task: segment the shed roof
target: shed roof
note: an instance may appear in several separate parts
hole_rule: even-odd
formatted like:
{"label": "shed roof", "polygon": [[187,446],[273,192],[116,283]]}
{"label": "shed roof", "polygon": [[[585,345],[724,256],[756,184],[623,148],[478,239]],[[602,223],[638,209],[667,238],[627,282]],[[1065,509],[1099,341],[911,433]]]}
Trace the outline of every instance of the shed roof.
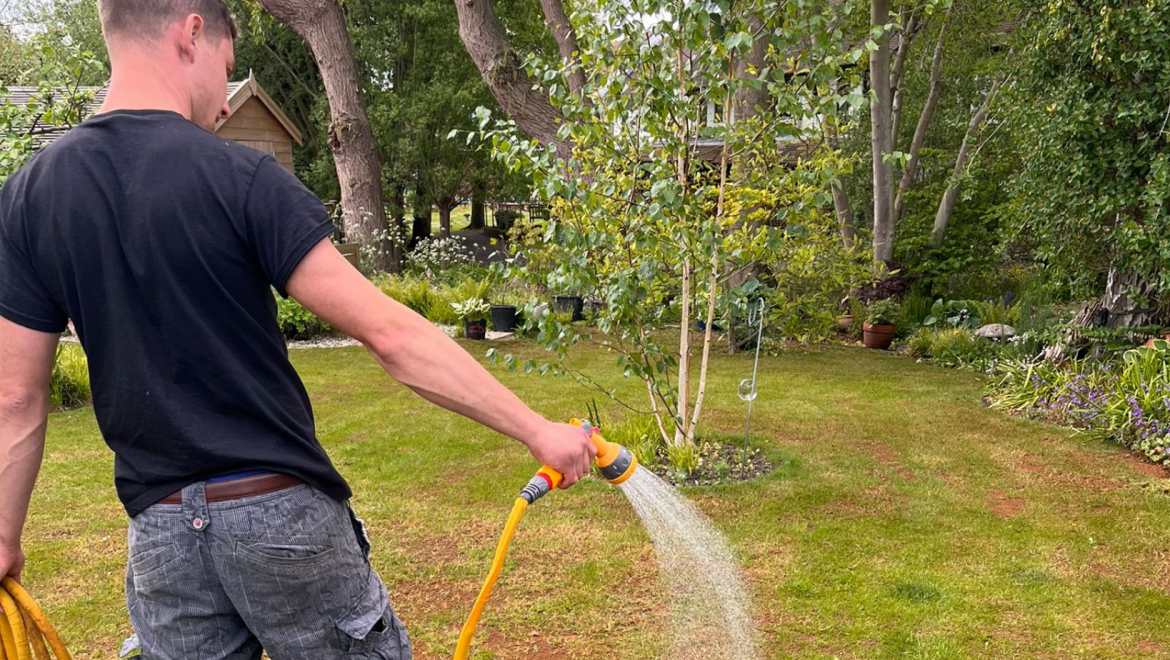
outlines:
{"label": "shed roof", "polygon": [[[276,119],[298,145],[303,144],[302,133],[258,83],[250,71],[248,78],[241,81],[229,82],[226,89],[229,108],[232,114],[251,98],[256,97]],[[8,95],[4,102],[16,105],[28,105],[39,91],[38,87],[8,87]],[[42,147],[52,142],[69,130],[70,126],[47,126],[34,137],[38,147]],[[93,92],[94,97],[87,109],[87,116],[95,115],[105,101],[109,84],[98,87],[80,87],[79,91]],[[226,120],[217,123],[216,129],[220,128]]]}

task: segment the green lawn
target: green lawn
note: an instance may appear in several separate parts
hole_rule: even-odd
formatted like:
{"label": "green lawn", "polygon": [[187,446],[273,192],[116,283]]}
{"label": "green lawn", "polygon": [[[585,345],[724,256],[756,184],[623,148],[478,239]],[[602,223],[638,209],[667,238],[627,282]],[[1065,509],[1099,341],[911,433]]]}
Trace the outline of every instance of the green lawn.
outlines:
{"label": "green lawn", "polygon": [[[955,658],[1149,658],[1170,656],[1170,501],[1164,480],[1112,447],[985,409],[977,375],[922,365],[901,357],[857,349],[827,348],[793,351],[762,360],[760,392],[753,415],[754,440],[781,467],[769,476],[741,485],[686,491],[728,536],[746,569],[766,658],[950,659]],[[514,496],[536,467],[518,445],[427,404],[384,377],[362,349],[295,350],[293,359],[313,395],[322,442],[356,490],[355,507],[372,526],[375,560],[414,639],[417,658],[449,658]],[[594,479],[566,492],[553,493],[529,511],[512,546],[509,563],[480,625],[478,658],[657,659],[666,633],[664,595],[658,587],[652,547],[619,491]],[[128,631],[122,596],[125,519],[113,495],[110,455],[99,438],[91,410],[53,415],[46,463],[25,537],[29,561],[25,579],[79,658],[110,658]],[[572,380],[496,370],[502,379],[544,414],[561,419],[583,414],[589,395]],[[736,384],[750,373],[750,355],[717,357],[709,390],[708,429],[741,433],[745,405],[735,396]],[[576,366],[611,381],[613,358],[598,351],[579,355]],[[532,345],[514,344],[510,350],[537,358],[544,353]],[[613,382],[640,404],[638,383]]]}

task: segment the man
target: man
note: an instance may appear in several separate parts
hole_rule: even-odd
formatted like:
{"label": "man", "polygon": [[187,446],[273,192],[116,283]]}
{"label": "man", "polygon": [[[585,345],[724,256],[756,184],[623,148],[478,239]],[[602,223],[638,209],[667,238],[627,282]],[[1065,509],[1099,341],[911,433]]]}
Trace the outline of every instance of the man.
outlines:
{"label": "man", "polygon": [[19,539],[44,448],[48,382],[60,333],[71,318],[89,358],[95,413],[104,438],[115,454],[115,485],[130,518],[127,598],[130,617],[146,659],[259,658],[263,648],[275,660],[357,657],[410,658],[410,641],[388,601],[385,585],[369,565],[367,540],[348,505],[350,490],[315,438],[312,410],[275,322],[273,287],[364,344],[387,373],[423,397],[524,443],[535,458],[565,473],[566,488],[587,473],[594,451],[581,429],[548,421],[531,411],[429,322],[384,296],[352,268],[328,241],[333,227],[321,203],[268,155],[220,140],[210,132],[225,113],[225,88],[233,62],[234,23],[221,0],[101,0],[100,13],[112,67],[109,95],[99,114],[75,128],[10,178],[0,194],[0,534],[0,575],[19,577],[24,560]]}

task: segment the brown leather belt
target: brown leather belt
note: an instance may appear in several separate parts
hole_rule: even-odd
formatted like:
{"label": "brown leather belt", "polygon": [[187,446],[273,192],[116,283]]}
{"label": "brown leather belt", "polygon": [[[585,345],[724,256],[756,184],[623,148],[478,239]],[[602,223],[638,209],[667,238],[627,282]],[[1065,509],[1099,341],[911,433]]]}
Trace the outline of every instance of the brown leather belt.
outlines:
{"label": "brown leather belt", "polygon": [[[206,501],[210,503],[238,499],[244,497],[270,493],[303,484],[303,481],[290,475],[279,473],[266,474],[251,476],[229,481],[208,483],[205,485]],[[182,504],[182,493],[178,491],[160,500],[160,504]]]}

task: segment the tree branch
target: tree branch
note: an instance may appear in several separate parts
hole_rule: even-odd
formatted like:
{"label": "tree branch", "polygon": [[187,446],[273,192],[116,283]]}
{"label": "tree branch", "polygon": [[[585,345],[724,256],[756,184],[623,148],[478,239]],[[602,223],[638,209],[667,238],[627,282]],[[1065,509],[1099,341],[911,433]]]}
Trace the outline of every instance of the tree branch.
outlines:
{"label": "tree branch", "polygon": [[948,21],[944,18],[935,47],[932,61],[928,97],[921,113],[913,136],[908,159],[898,186],[893,209],[893,220],[895,225],[900,222],[904,213],[905,204],[904,195],[913,186],[913,179],[918,167],[920,151],[925,139],[927,129],[937,106],[941,91],[941,66]]}
{"label": "tree branch", "polygon": [[568,79],[568,84],[570,91],[579,97],[584,102],[588,101],[580,95],[585,83],[584,72],[579,65],[579,50],[577,44],[575,32],[560,0],[540,0],[541,7],[547,23],[554,37],[564,61],[570,68]]}
{"label": "tree branch", "polygon": [[992,102],[1003,80],[998,78],[993,84],[983,104],[971,119],[958,154],[952,176],[941,200],[932,231],[931,243],[935,248],[941,246],[961,187],[958,179],[964,169],[970,150],[970,141],[972,137],[981,127],[989,113]]}

